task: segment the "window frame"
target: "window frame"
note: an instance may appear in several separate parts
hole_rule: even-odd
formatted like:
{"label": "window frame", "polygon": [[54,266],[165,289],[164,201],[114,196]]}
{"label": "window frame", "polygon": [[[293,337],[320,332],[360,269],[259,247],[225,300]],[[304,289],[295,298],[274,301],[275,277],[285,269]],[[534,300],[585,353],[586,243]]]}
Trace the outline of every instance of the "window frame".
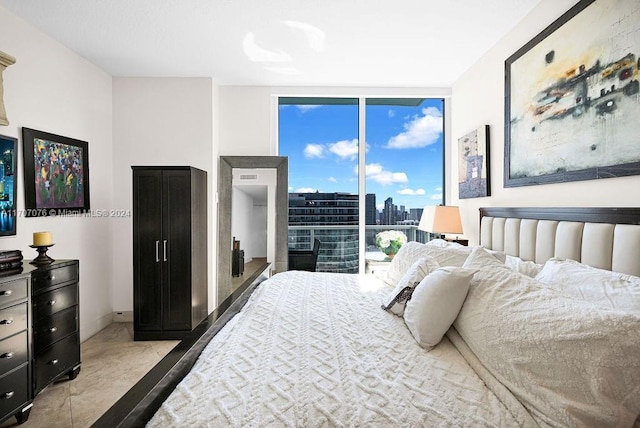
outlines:
{"label": "window frame", "polygon": [[[270,150],[273,155],[279,156],[279,99],[288,97],[331,98],[358,98],[358,142],[358,171],[365,171],[365,158],[366,144],[360,144],[366,141],[366,100],[374,98],[422,98],[441,99],[443,106],[443,155],[442,176],[443,198],[442,202],[444,206],[451,197],[448,190],[453,187],[451,175],[449,171],[452,164],[451,141],[450,137],[451,123],[450,118],[451,88],[425,88],[421,89],[413,88],[378,89],[368,88],[273,88],[271,92],[271,127]],[[360,274],[365,273],[366,227],[365,221],[366,191],[366,175],[358,173],[358,200],[359,204],[358,245],[359,250],[358,261],[358,270]]]}

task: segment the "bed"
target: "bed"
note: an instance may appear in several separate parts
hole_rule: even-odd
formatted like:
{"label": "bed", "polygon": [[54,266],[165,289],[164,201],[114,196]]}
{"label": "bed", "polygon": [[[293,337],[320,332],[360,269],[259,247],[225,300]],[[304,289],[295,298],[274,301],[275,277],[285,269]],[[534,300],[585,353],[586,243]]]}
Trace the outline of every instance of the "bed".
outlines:
{"label": "bed", "polygon": [[437,240],[426,244],[410,243],[403,246],[384,275],[355,275],[292,271],[279,273],[256,286],[222,321],[213,325],[185,355],[185,360],[160,380],[117,424],[108,414],[95,425],[128,426],[466,426],[640,426],[640,208],[551,209],[481,208],[480,246],[466,247]]}

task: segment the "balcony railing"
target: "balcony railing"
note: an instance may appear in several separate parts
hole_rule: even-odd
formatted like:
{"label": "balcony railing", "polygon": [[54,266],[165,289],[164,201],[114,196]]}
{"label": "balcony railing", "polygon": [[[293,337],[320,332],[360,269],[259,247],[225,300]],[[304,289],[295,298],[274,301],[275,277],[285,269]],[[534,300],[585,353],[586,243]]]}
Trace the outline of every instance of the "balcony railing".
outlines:
{"label": "balcony railing", "polygon": [[[347,273],[357,273],[359,263],[358,226],[337,226],[288,226],[288,249],[305,250],[310,250],[316,237],[321,243],[317,265],[317,271]],[[381,253],[376,244],[376,233],[387,230],[399,230],[405,233],[408,241],[416,241],[424,243],[431,239],[431,234],[417,229],[417,225],[366,225],[365,230],[365,246],[367,254],[372,253]]]}

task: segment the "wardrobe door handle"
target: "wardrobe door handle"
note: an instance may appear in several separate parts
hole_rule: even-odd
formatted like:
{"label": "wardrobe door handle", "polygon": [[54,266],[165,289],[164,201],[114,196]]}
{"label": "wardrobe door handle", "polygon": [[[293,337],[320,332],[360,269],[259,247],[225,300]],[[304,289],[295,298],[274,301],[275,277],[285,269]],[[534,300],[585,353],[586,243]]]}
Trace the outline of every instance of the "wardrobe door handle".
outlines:
{"label": "wardrobe door handle", "polygon": [[5,319],[0,321],[0,325],[8,325],[13,323],[13,319]]}
{"label": "wardrobe door handle", "polygon": [[0,291],[0,296],[10,296],[12,294],[12,290],[4,290]]}
{"label": "wardrobe door handle", "polygon": [[2,398],[7,399],[11,399],[14,395],[14,391],[10,391],[5,393],[2,395]]}
{"label": "wardrobe door handle", "polygon": [[8,352],[7,352],[1,355],[0,354],[0,358],[6,359],[10,359],[14,356],[14,352],[10,352],[12,351]]}
{"label": "wardrobe door handle", "polygon": [[163,261],[166,262],[167,260],[167,240],[164,240],[163,243]]}
{"label": "wardrobe door handle", "polygon": [[155,241],[155,254],[156,262],[158,262],[160,261],[159,256],[159,241]]}

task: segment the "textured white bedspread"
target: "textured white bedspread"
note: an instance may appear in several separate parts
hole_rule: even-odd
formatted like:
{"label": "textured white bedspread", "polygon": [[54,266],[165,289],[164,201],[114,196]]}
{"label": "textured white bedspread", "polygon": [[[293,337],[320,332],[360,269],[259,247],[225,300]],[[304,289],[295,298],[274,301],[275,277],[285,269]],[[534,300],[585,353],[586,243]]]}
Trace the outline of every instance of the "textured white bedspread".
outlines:
{"label": "textured white bedspread", "polygon": [[286,426],[307,427],[340,426],[380,427],[393,426],[519,426],[526,417],[512,408],[513,415],[487,387],[447,338],[429,353],[419,347],[400,318],[380,309],[381,297],[391,289],[372,276],[291,271],[278,274],[260,285],[242,311],[229,322],[207,346],[191,371],[168,398],[149,423],[151,427],[185,426],[236,427]]}

